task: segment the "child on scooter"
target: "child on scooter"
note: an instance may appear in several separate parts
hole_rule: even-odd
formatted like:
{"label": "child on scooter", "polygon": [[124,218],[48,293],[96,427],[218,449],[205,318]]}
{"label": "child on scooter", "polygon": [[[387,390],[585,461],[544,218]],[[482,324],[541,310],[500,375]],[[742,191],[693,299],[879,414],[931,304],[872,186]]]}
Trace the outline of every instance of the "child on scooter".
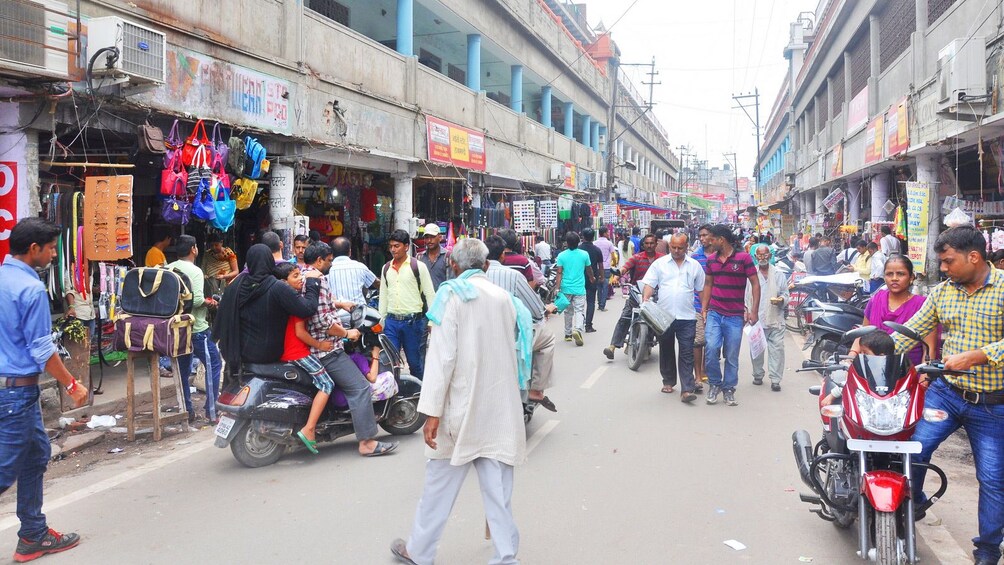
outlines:
{"label": "child on scooter", "polygon": [[380,346],[373,346],[369,358],[358,350],[348,351],[349,357],[353,360],[364,376],[371,385],[372,393],[372,400],[375,402],[391,398],[399,391],[393,372],[390,367],[381,361],[381,350]]}
{"label": "child on scooter", "polygon": [[[895,352],[895,344],[892,338],[887,334],[881,331],[874,331],[863,336],[858,340],[856,354],[861,355],[884,356],[893,355]],[[824,398],[823,405],[831,404],[841,397],[842,393],[842,387],[834,387],[833,391]]]}
{"label": "child on scooter", "polygon": [[[334,385],[333,381],[318,358],[310,353],[308,346],[323,351],[331,351],[335,345],[331,342],[322,342],[313,338],[308,332],[305,319],[290,315],[287,323],[284,346],[284,352],[280,359],[284,362],[291,362],[309,373],[318,391],[313,400],[307,423],[296,435],[311,453],[317,454],[315,431],[316,425],[327,403]],[[275,266],[275,275],[298,292],[303,288],[304,280],[301,271],[294,263],[281,263]]]}

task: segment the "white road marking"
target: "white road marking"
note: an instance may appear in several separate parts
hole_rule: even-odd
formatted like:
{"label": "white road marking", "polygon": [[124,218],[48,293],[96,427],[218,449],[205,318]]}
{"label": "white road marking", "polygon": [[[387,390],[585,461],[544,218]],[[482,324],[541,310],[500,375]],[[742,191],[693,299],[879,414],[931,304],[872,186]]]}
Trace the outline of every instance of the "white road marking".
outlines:
{"label": "white road marking", "polygon": [[545,436],[551,432],[560,422],[560,420],[548,420],[533,434],[527,442],[526,454],[528,455],[541,443]]}
{"label": "white road marking", "polygon": [[[45,502],[43,510],[48,513],[88,497],[116,487],[124,483],[196,454],[215,445],[210,437],[210,439],[179,450],[168,455],[149,462],[136,468],[102,480],[52,501]],[[15,516],[0,521],[0,532],[19,525],[21,521]]]}
{"label": "white road marking", "polygon": [[580,387],[584,389],[590,389],[607,370],[609,367],[609,365],[604,365],[597,368],[589,377]]}

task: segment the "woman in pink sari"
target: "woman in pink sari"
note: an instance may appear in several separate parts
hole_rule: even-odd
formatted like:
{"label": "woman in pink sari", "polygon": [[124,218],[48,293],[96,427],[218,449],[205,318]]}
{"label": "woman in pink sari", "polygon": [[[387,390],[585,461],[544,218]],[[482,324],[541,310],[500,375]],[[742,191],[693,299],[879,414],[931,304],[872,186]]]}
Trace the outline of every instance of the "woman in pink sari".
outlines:
{"label": "woman in pink sari", "polygon": [[[875,292],[865,309],[863,325],[872,325],[889,334],[894,333],[891,329],[882,324],[887,321],[904,324],[917,312],[925,301],[926,297],[913,294],[910,289],[915,277],[912,261],[905,256],[896,254],[891,256],[886,260],[884,268],[884,279],[886,288]],[[907,354],[914,366],[923,362],[923,349],[919,344]],[[937,353],[938,331],[931,332],[925,339],[933,356]],[[851,352],[857,353],[859,346],[856,342]]]}

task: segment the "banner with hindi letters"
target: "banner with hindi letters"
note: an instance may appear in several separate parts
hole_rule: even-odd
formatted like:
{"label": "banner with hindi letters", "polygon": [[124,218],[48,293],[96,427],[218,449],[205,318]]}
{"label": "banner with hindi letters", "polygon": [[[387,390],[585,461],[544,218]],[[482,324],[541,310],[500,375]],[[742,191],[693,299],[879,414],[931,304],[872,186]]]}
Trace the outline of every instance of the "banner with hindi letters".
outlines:
{"label": "banner with hindi letters", "polygon": [[907,214],[908,257],[913,261],[915,270],[919,273],[924,273],[928,246],[928,228],[930,209],[930,187],[929,183],[913,182],[906,182]]}
{"label": "banner with hindi letters", "polygon": [[486,157],[485,138],[483,133],[436,118],[427,115],[427,129],[428,151],[429,160],[435,162],[481,172],[486,171]]}

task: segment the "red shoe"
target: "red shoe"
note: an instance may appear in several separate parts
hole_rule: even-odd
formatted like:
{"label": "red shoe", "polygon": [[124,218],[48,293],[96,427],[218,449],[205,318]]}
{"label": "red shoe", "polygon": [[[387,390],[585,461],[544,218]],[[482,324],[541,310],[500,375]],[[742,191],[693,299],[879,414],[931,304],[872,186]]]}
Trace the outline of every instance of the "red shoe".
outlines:
{"label": "red shoe", "polygon": [[30,541],[20,537],[13,559],[17,562],[28,562],[48,554],[57,553],[68,550],[79,544],[80,540],[80,536],[75,533],[62,534],[50,528],[42,538],[36,541]]}

